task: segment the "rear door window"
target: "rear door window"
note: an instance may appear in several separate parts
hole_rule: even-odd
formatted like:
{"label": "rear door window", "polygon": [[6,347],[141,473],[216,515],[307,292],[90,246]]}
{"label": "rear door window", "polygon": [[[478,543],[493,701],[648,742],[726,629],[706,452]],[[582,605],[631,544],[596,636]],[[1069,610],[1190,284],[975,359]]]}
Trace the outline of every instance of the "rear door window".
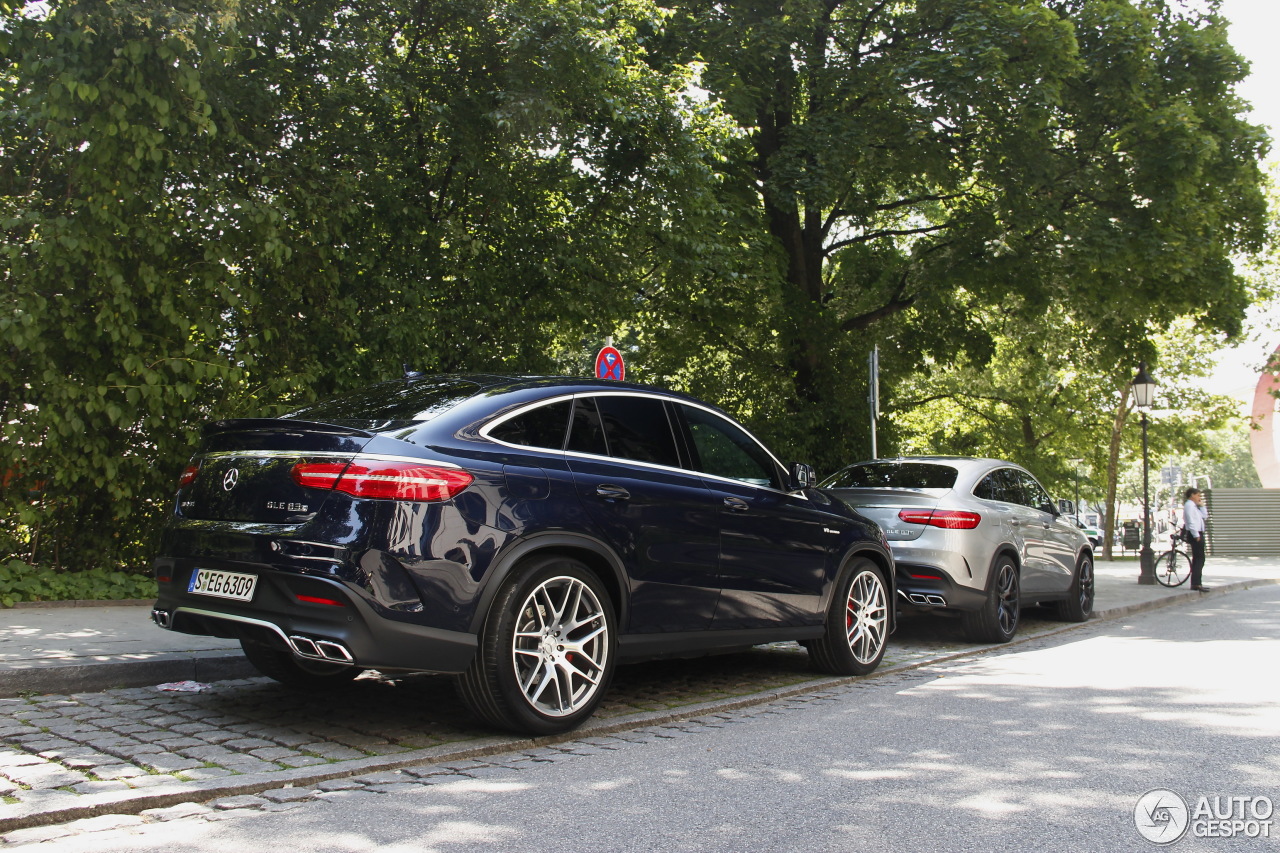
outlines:
{"label": "rear door window", "polygon": [[1021,482],[1017,472],[1011,469],[1001,468],[991,472],[974,488],[974,495],[978,498],[1018,504],[1024,504]]}
{"label": "rear door window", "polygon": [[609,456],[677,468],[681,465],[675,438],[665,405],[660,399],[636,396],[616,395],[602,395],[594,398],[606,439]]}

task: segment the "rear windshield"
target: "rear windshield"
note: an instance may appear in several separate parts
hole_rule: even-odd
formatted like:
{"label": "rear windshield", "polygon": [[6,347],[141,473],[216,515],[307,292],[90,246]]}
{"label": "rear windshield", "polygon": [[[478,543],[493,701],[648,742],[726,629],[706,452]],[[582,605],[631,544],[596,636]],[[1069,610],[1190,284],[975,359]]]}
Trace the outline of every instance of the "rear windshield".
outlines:
{"label": "rear windshield", "polygon": [[286,418],[353,426],[369,429],[388,429],[428,421],[474,395],[482,387],[474,381],[456,378],[434,378],[423,380],[407,380],[389,381],[361,389],[344,396],[307,406],[282,416]]}
{"label": "rear windshield", "polygon": [[869,462],[850,466],[836,473],[820,484],[823,488],[861,488],[949,489],[953,487],[957,476],[957,470],[949,466],[938,464],[915,462]]}

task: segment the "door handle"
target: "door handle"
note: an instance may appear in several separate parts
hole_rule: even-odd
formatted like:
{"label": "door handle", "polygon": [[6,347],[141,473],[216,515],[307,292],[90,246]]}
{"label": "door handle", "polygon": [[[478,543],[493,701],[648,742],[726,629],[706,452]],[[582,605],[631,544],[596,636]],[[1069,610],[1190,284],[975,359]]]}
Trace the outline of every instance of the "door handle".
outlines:
{"label": "door handle", "polygon": [[745,500],[735,497],[724,497],[723,502],[724,506],[728,509],[735,512],[744,512],[749,509],[749,505]]}
{"label": "door handle", "polygon": [[1009,521],[1012,526],[1020,526],[1021,522],[1020,519],[1014,518]]}
{"label": "door handle", "polygon": [[609,484],[602,484],[597,486],[596,491],[597,496],[609,500],[616,500],[623,501],[628,500],[630,496],[628,491],[622,487]]}

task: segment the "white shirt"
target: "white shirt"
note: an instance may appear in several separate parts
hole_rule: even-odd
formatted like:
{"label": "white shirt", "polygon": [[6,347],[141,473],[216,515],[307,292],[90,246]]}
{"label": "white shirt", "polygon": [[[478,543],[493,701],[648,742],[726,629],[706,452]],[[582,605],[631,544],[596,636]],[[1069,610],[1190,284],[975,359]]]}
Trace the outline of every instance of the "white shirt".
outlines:
{"label": "white shirt", "polygon": [[1192,500],[1188,499],[1184,505],[1184,526],[1186,530],[1197,538],[1201,538],[1205,530],[1206,511]]}

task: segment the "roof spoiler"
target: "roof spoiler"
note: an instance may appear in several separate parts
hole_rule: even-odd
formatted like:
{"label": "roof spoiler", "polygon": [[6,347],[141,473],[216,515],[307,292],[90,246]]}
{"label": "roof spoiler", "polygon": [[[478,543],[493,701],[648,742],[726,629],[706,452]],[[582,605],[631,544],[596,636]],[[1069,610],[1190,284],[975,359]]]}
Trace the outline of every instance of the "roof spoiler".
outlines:
{"label": "roof spoiler", "polygon": [[220,433],[231,432],[276,431],[296,429],[314,433],[371,438],[377,433],[353,427],[349,427],[332,424],[282,418],[238,418],[207,422],[203,427],[203,434],[207,436]]}

